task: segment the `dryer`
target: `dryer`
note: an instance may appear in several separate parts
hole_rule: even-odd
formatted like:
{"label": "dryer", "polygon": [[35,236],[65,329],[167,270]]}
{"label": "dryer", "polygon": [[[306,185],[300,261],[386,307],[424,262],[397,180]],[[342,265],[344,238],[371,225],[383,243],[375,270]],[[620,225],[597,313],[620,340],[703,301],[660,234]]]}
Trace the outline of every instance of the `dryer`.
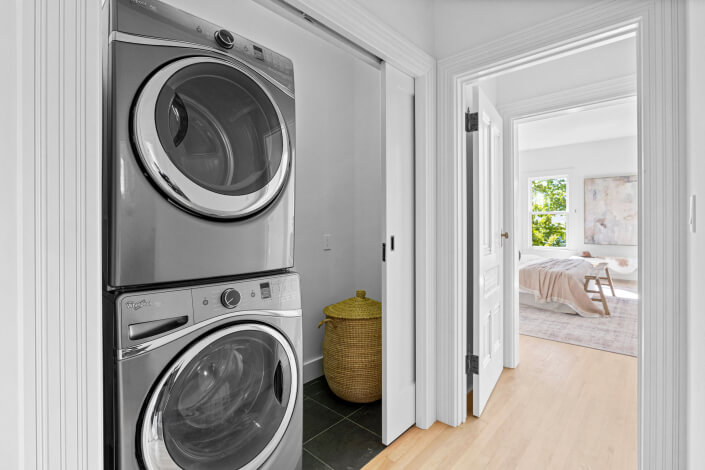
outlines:
{"label": "dryer", "polygon": [[106,354],[106,399],[106,469],[131,470],[207,469],[212,470],[260,469],[293,470],[302,468],[302,367],[301,310],[298,274],[285,274],[234,282],[126,293],[112,297],[106,307],[106,337],[112,337],[111,354]]}
{"label": "dryer", "polygon": [[114,0],[108,3],[109,34],[104,75],[105,88],[104,185],[105,286],[109,289],[284,270],[293,266],[294,216],[295,101],[292,61],[262,45],[156,0]]}

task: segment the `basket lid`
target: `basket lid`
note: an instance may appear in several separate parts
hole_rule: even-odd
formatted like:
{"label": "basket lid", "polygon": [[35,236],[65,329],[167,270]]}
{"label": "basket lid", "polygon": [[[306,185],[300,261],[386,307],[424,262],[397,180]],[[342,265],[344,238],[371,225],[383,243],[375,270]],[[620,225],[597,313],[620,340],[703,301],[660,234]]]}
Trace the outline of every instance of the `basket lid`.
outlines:
{"label": "basket lid", "polygon": [[367,298],[365,290],[356,290],[356,296],[328,306],[324,308],[324,313],[329,317],[347,319],[367,319],[380,318],[382,314],[381,302]]}

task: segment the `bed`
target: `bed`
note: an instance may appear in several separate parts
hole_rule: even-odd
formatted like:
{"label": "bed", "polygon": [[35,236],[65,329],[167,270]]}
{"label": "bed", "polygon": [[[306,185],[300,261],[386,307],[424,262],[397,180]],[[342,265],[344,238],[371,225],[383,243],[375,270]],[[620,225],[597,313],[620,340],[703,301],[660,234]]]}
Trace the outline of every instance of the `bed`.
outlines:
{"label": "bed", "polygon": [[601,317],[605,315],[605,311],[593,301],[585,290],[585,276],[593,274],[595,270],[593,264],[581,259],[567,259],[547,258],[525,254],[520,262],[519,266],[520,304],[558,312],[576,314],[586,317]]}

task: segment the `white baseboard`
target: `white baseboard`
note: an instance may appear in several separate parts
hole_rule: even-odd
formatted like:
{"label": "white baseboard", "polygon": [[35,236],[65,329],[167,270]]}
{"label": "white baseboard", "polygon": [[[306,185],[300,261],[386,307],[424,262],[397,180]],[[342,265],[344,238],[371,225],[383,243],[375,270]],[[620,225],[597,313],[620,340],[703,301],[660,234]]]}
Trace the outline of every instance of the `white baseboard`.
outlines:
{"label": "white baseboard", "polygon": [[304,362],[303,373],[303,382],[306,383],[323,375],[323,356],[318,357]]}

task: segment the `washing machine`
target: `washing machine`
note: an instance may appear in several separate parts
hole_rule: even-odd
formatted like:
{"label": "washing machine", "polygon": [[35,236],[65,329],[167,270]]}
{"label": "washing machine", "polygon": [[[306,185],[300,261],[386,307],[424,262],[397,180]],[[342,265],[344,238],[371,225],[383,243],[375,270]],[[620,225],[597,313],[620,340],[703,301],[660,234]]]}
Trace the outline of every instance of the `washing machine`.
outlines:
{"label": "washing machine", "polygon": [[233,282],[125,293],[113,297],[107,315],[113,332],[107,332],[114,340],[105,365],[107,382],[106,411],[106,469],[127,470],[207,469],[212,470],[261,469],[285,470],[301,469],[302,447],[302,374],[301,307],[298,274],[283,274]]}
{"label": "washing machine", "polygon": [[105,44],[104,91],[104,209],[105,285],[109,289],[278,271],[294,266],[294,219],[295,102],[293,64],[289,59],[260,44],[156,0],[110,0],[104,8],[104,22],[109,33]]}

